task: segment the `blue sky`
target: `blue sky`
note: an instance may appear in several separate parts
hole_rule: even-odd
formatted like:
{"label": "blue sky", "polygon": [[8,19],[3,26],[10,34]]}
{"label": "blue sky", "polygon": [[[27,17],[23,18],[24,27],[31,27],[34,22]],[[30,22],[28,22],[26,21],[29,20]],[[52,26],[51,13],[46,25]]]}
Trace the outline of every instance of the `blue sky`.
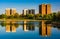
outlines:
{"label": "blue sky", "polygon": [[41,4],[51,4],[52,8],[52,12],[55,12],[60,11],[60,0],[0,0],[0,14],[5,13],[5,9],[8,8],[16,8],[18,13],[22,13],[22,10],[25,9],[35,9],[36,11],[37,14],[38,12],[38,8],[40,7],[37,7]]}

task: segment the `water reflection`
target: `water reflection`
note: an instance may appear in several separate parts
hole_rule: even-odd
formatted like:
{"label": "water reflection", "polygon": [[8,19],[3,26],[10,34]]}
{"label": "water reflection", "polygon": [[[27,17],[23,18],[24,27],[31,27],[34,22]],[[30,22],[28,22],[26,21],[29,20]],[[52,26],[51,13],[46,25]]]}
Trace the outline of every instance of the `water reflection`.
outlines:
{"label": "water reflection", "polygon": [[[38,29],[38,34],[41,36],[51,36],[52,31],[51,33],[52,29],[52,27],[56,27],[59,28],[57,25],[53,24],[48,24],[44,23],[47,22],[45,20],[39,21],[28,21],[27,20],[20,22],[20,23],[16,21],[10,21],[0,22],[0,24],[3,28],[4,26],[6,30],[6,32],[16,32],[17,31],[17,27],[18,29],[21,24],[22,26],[22,28],[24,32],[32,31],[35,31],[37,27]],[[34,33],[35,33],[36,32],[34,32]]]}
{"label": "water reflection", "polygon": [[39,27],[39,34],[43,36],[50,36],[51,34],[51,25],[49,24],[45,24],[45,21],[43,20],[39,23],[41,23]]}
{"label": "water reflection", "polygon": [[[26,31],[34,31],[35,29],[35,27],[33,23],[32,24],[29,22],[25,20],[23,23],[23,30]],[[28,24],[27,25],[27,23],[28,23]],[[29,25],[29,23],[30,23],[30,24]]]}
{"label": "water reflection", "polygon": [[16,26],[14,25],[6,25],[6,32],[16,32]]}
{"label": "water reflection", "polygon": [[6,28],[6,32],[16,32],[16,28],[20,27],[18,26],[20,25],[15,22],[17,21],[4,21],[6,22],[1,22],[0,24],[1,26]]}

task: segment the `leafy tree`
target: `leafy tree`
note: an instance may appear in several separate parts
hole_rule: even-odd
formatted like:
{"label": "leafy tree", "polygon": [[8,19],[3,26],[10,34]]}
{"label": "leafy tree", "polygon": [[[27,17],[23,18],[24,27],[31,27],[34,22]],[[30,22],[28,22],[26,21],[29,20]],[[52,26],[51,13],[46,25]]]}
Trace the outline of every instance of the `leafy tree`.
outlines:
{"label": "leafy tree", "polygon": [[6,26],[5,22],[1,22],[0,24],[2,27]]}
{"label": "leafy tree", "polygon": [[56,14],[57,21],[58,20],[60,20],[60,12]]}
{"label": "leafy tree", "polygon": [[35,17],[35,19],[42,19],[42,14],[36,14]]}
{"label": "leafy tree", "polygon": [[19,14],[17,13],[15,13],[14,18],[19,18]]}
{"label": "leafy tree", "polygon": [[1,16],[0,14],[0,18],[4,18],[8,17],[4,14],[2,14]]}
{"label": "leafy tree", "polygon": [[48,19],[48,15],[47,14],[43,16],[43,19]]}
{"label": "leafy tree", "polygon": [[26,15],[28,19],[34,19],[34,14],[28,14]]}
{"label": "leafy tree", "polygon": [[51,20],[56,20],[57,18],[56,17],[56,13],[54,13],[56,12],[52,13],[52,17],[53,19]]}
{"label": "leafy tree", "polygon": [[47,14],[43,16],[43,19],[50,20],[52,19],[52,14]]}
{"label": "leafy tree", "polygon": [[7,19],[13,19],[15,17],[12,15],[7,17],[9,18]]}

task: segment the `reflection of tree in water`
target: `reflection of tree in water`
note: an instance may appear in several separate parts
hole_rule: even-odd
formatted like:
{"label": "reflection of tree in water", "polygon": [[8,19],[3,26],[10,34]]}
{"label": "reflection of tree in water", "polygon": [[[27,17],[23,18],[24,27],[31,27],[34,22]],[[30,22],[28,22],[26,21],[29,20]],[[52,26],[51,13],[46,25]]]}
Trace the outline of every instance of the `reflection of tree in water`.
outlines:
{"label": "reflection of tree in water", "polygon": [[51,26],[60,30],[60,22],[56,22],[58,21],[54,22],[50,20],[48,21],[46,21],[45,24],[51,24]]}
{"label": "reflection of tree in water", "polygon": [[1,22],[0,24],[2,27],[6,26],[6,23],[5,22]]}
{"label": "reflection of tree in water", "polygon": [[7,25],[13,26],[14,25],[17,29],[19,26],[19,24],[15,22],[16,23],[8,22],[10,23],[2,22],[0,24],[3,28],[4,27]]}
{"label": "reflection of tree in water", "polygon": [[60,29],[60,24],[52,24],[52,27],[57,28],[59,31]]}

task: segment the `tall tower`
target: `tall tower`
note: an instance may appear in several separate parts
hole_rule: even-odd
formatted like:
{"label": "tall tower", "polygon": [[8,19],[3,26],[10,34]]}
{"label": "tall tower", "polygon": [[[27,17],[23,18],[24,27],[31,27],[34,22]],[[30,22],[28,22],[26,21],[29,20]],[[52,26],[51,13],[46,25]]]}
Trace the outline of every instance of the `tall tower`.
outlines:
{"label": "tall tower", "polygon": [[39,13],[43,15],[42,16],[46,14],[46,5],[44,4],[40,5],[39,6]]}
{"label": "tall tower", "polygon": [[13,15],[14,16],[16,12],[16,9],[14,8],[12,8],[11,15]]}
{"label": "tall tower", "polygon": [[10,16],[10,8],[6,8],[5,12],[6,10],[5,14],[8,16]]}
{"label": "tall tower", "polygon": [[11,8],[7,8],[5,11],[5,12],[7,16],[14,15],[16,13],[16,9],[15,8],[9,9]]}
{"label": "tall tower", "polygon": [[51,5],[49,4],[42,4],[40,5],[39,6],[39,13],[42,14],[43,17],[45,14],[50,14],[51,12]]}
{"label": "tall tower", "polygon": [[31,14],[35,14],[35,9],[24,9],[23,11],[23,15]]}
{"label": "tall tower", "polygon": [[47,14],[51,14],[51,6],[52,5],[48,4],[46,6],[46,12]]}
{"label": "tall tower", "polygon": [[24,9],[23,11],[23,15],[27,15],[28,13],[28,9]]}
{"label": "tall tower", "polygon": [[28,14],[35,14],[35,9],[28,9]]}

